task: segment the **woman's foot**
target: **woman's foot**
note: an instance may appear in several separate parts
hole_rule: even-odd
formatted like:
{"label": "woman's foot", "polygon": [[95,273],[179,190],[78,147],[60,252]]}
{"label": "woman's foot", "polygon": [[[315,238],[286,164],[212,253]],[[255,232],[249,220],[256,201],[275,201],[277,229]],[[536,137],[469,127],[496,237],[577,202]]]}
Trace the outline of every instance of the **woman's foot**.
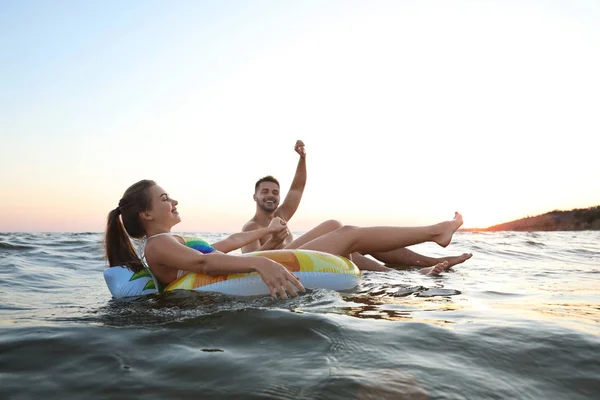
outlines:
{"label": "woman's foot", "polygon": [[437,227],[439,231],[434,237],[433,241],[443,247],[447,247],[450,243],[453,235],[463,223],[462,215],[456,211],[454,219],[437,224],[436,228]]}

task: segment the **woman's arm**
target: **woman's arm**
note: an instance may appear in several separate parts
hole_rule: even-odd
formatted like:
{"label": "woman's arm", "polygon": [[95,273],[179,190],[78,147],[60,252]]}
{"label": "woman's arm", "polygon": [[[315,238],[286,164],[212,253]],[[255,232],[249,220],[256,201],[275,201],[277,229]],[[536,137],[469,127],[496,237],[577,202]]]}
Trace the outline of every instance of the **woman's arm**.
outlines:
{"label": "woman's arm", "polygon": [[239,249],[251,243],[260,243],[260,239],[267,235],[276,236],[276,234],[287,229],[284,221],[278,217],[274,217],[268,227],[262,227],[254,230],[236,233],[221,241],[211,244],[212,247],[224,253],[227,253],[234,250]]}
{"label": "woman's arm", "polygon": [[258,272],[265,283],[270,293],[274,298],[278,292],[282,298],[287,298],[286,290],[291,296],[296,296],[298,289],[303,292],[304,288],[293,274],[280,264],[264,257],[250,256],[248,257],[214,253],[204,254],[181,244],[176,238],[165,236],[156,239],[152,246],[148,246],[146,256],[151,266],[152,271],[160,281],[170,283],[168,279],[162,279],[174,269],[182,270],[210,275],[219,275],[237,273]]}
{"label": "woman's arm", "polygon": [[236,233],[231,235],[225,239],[215,243],[211,244],[212,247],[219,251],[223,253],[227,253],[234,250],[239,249],[248,244],[259,240],[265,236],[275,233],[273,229],[269,227],[264,227],[252,231],[242,232]]}

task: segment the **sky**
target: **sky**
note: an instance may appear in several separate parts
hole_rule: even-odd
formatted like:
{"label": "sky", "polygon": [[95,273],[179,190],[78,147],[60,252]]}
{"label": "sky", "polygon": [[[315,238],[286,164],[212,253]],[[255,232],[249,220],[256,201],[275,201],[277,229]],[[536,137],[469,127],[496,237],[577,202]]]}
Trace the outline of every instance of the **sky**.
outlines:
{"label": "sky", "polygon": [[355,225],[425,225],[451,218],[455,210],[463,213],[466,227],[484,227],[558,209],[584,208],[600,204],[598,138],[600,121],[600,2],[591,0],[387,1],[370,0],[240,1],[66,1],[0,0],[0,231],[101,232],[107,215],[128,187],[140,179],[153,179],[178,201],[182,223],[174,230],[186,232],[236,232],[256,211],[252,196],[256,180],[271,173],[281,181],[282,197],[288,192],[298,160],[293,146],[299,138],[306,144],[308,179],[300,208],[289,225],[292,231],[304,231],[331,217]]}

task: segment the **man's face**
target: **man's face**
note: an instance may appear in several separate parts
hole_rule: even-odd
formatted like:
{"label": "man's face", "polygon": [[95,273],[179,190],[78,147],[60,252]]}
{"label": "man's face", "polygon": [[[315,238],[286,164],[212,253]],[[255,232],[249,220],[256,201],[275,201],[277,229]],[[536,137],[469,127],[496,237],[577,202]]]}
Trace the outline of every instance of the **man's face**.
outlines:
{"label": "man's face", "polygon": [[259,207],[263,210],[267,212],[272,212],[276,210],[279,204],[280,198],[279,186],[275,183],[271,182],[261,182],[254,196],[254,199]]}

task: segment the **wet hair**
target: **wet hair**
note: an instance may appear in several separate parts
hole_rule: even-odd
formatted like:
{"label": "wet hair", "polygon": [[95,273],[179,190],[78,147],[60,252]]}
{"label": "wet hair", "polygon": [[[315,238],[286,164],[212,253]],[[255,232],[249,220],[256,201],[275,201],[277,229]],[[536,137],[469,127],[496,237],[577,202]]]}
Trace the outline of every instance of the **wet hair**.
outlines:
{"label": "wet hair", "polygon": [[264,182],[271,182],[277,184],[278,188],[280,185],[277,179],[270,175],[268,175],[258,180],[255,185],[255,193],[256,193],[260,184]]}
{"label": "wet hair", "polygon": [[108,215],[105,236],[105,256],[108,261],[110,267],[117,266],[125,266],[134,272],[140,271],[143,267],[141,260],[139,258],[130,238],[142,238],[145,234],[144,227],[140,218],[139,213],[150,209],[152,200],[150,194],[150,188],[157,184],[151,180],[141,180],[128,188],[119,202],[118,207],[111,211]]}

